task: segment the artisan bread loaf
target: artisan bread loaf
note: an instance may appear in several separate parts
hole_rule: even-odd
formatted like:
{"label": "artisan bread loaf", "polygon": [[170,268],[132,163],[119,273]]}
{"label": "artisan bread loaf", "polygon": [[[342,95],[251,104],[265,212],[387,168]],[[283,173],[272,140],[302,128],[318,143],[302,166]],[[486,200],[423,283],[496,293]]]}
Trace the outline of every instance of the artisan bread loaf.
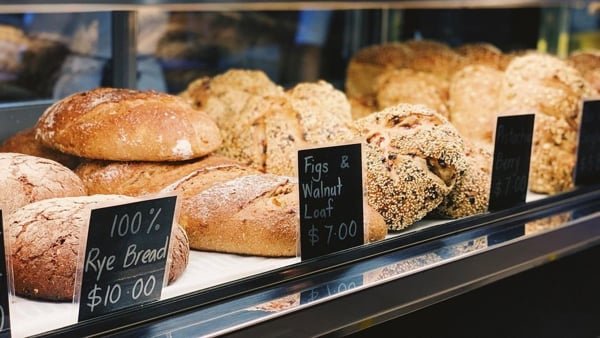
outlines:
{"label": "artisan bread loaf", "polygon": [[595,95],[600,95],[600,50],[596,49],[591,49],[589,50],[582,50],[571,53],[568,58],[568,63],[578,70],[583,77],[588,82],[595,92]]}
{"label": "artisan bread loaf", "polygon": [[464,142],[454,127],[441,115],[422,105],[399,104],[354,121],[352,131],[367,144],[366,156],[368,201],[384,218],[390,230],[403,230],[422,218],[437,207],[450,192],[459,178],[463,175],[466,164],[464,156]]}
{"label": "artisan bread loaf", "polygon": [[279,96],[251,97],[236,119],[230,122],[228,126],[223,128],[224,136],[224,141],[219,153],[237,160],[258,170],[274,174],[295,176],[296,149],[304,147],[331,143],[349,135],[348,124],[352,121],[350,105],[344,94],[325,81],[320,81],[313,83],[301,83]]}
{"label": "artisan bread loaf", "polygon": [[398,70],[396,69],[389,70],[381,74],[377,79],[375,84],[377,108],[381,110],[388,107],[403,103],[414,104],[422,104],[434,110],[443,116],[448,117],[448,109],[446,105],[448,98],[448,82],[429,73],[421,72],[406,68]]}
{"label": "artisan bread loaf", "polygon": [[93,90],[77,93],[55,103],[45,111],[36,124],[36,136],[44,145],[65,153],[92,159],[126,161],[176,161],[197,158],[210,153],[217,149],[221,143],[220,132],[214,121],[201,111],[193,108],[179,97],[153,91],[141,91],[111,88],[99,88]]}
{"label": "artisan bread loaf", "polygon": [[466,65],[484,65],[499,70],[504,70],[508,64],[510,60],[502,51],[492,44],[484,42],[476,42],[472,43],[465,43],[453,49],[458,53],[464,57]]}
{"label": "artisan bread loaf", "polygon": [[8,152],[25,154],[48,159],[58,162],[70,169],[74,169],[79,164],[81,160],[80,158],[57,151],[43,145],[42,143],[35,139],[35,128],[28,128],[16,133],[4,141],[0,147],[0,152]]}
{"label": "artisan bread loaf", "polygon": [[438,207],[434,211],[434,215],[448,218],[459,218],[482,213],[488,210],[491,180],[492,154],[492,147],[486,143],[480,143],[465,141],[465,155],[466,167],[463,174],[457,180],[453,188]]}
{"label": "artisan bread loaf", "polygon": [[251,97],[258,96],[262,96],[279,95],[283,93],[283,89],[271,81],[263,71],[257,70],[230,69],[224,73],[211,78],[207,77],[202,78],[190,83],[185,91],[179,95],[195,107],[204,110],[221,128],[225,124],[235,119]]}
{"label": "artisan bread loaf", "polygon": [[[166,188],[165,191],[177,191],[183,194],[179,221],[185,229],[189,237],[191,249],[241,254],[276,257],[297,256],[299,224],[298,185],[294,178],[269,174],[253,174],[231,173],[239,177],[219,181],[205,177],[205,173],[197,172]],[[384,219],[371,208],[365,208],[365,241],[370,242],[385,238],[387,231]]]}
{"label": "artisan bread loaf", "polygon": [[115,194],[131,196],[139,196],[156,193],[170,184],[198,169],[215,170],[222,168],[241,167],[239,163],[226,157],[215,155],[209,155],[196,160],[183,162],[126,162],[104,161],[86,161],[76,168],[75,172],[81,179],[89,194]]}
{"label": "artisan bread loaf", "polygon": [[[90,209],[110,203],[122,203],[135,202],[136,198],[114,195],[96,195],[90,196],[47,199],[24,206],[8,216],[7,220],[10,230],[11,254],[16,295],[30,298],[60,301],[70,301],[73,297],[76,274],[76,268],[80,243],[81,230],[89,216]],[[177,225],[170,243],[171,266],[168,281],[173,282],[180,276],[187,264],[189,249],[185,232]]]}
{"label": "artisan bread loaf", "polygon": [[47,159],[23,154],[13,153],[0,153],[0,207],[6,215],[20,207],[30,203],[46,199],[58,197],[83,196],[87,194],[82,181],[72,171],[57,162]]}
{"label": "artisan bread loaf", "polygon": [[449,118],[451,122],[457,129],[463,137],[475,141],[492,143],[492,137],[495,128],[498,108],[498,97],[503,79],[503,72],[485,65],[469,65],[454,74],[450,82],[449,101],[450,114]]}

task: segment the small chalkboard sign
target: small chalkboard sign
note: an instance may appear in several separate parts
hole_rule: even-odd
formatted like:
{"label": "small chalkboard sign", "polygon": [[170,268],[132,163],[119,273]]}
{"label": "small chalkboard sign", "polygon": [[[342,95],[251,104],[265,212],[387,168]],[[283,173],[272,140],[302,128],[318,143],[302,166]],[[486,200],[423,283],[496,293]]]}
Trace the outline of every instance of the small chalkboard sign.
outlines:
{"label": "small chalkboard sign", "polygon": [[528,181],[534,124],[534,114],[503,116],[498,117],[495,138],[489,205],[488,210],[494,211],[512,207],[525,202],[528,189]]}
{"label": "small chalkboard sign", "polygon": [[11,335],[9,304],[9,292],[10,294],[7,266],[6,262],[5,235],[3,217],[2,210],[0,210],[0,285],[0,337],[10,337]]}
{"label": "small chalkboard sign", "polygon": [[301,259],[309,259],[333,252],[364,244],[362,148],[362,143],[353,144],[298,150],[298,162],[300,205]]}
{"label": "small chalkboard sign", "polygon": [[577,157],[574,175],[574,182],[576,186],[590,185],[600,183],[600,100],[588,100],[583,102],[583,107],[579,132],[579,137],[577,151]]}
{"label": "small chalkboard sign", "polygon": [[82,264],[81,271],[78,320],[86,320],[124,308],[149,302],[159,300],[165,279],[169,247],[176,207],[176,196],[168,196],[125,204],[106,207],[92,210],[87,235],[86,247],[80,260]]}
{"label": "small chalkboard sign", "polygon": [[313,302],[317,300],[338,294],[338,293],[347,291],[363,285],[363,274],[355,276],[340,279],[335,281],[317,286],[308,290],[302,291],[300,297],[300,304],[305,304]]}

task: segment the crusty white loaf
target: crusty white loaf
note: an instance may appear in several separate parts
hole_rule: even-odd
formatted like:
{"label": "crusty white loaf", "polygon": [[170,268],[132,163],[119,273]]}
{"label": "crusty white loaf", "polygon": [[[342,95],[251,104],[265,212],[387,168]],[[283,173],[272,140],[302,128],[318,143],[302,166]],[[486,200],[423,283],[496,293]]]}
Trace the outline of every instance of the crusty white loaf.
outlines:
{"label": "crusty white loaf", "polygon": [[93,90],[77,93],[60,100],[47,109],[36,124],[36,138],[45,145],[63,152],[82,157],[105,160],[132,161],[173,161],[193,159],[211,153],[221,145],[220,132],[214,121],[203,112],[193,108],[180,97],[152,91],[141,91],[111,88],[99,88]]}
{"label": "crusty white loaf", "polygon": [[67,168],[57,162],[48,159],[17,153],[0,153],[0,207],[6,215],[18,208],[27,204],[46,199],[58,197],[83,196],[87,194],[82,182],[77,175]]}
{"label": "crusty white loaf", "polygon": [[[106,203],[126,203],[138,200],[131,197],[115,195],[95,195],[89,196],[47,199],[23,207],[8,216],[7,221],[10,228],[11,258],[13,266],[15,290],[17,295],[38,299],[65,301],[70,301],[73,296],[76,273],[76,268],[80,243],[80,232],[89,216],[90,209],[101,206]],[[189,252],[189,246],[185,232],[177,225],[171,243],[171,263],[168,281],[172,282],[180,276],[187,265]]]}

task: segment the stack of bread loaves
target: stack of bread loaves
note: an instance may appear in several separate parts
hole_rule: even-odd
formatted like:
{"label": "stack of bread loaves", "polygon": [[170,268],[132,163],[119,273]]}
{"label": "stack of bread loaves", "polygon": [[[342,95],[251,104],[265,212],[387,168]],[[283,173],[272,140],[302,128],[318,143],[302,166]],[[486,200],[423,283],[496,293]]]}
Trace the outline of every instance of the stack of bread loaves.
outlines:
{"label": "stack of bread loaves", "polygon": [[[185,229],[192,249],[267,256],[293,256],[297,254],[298,218],[297,183],[293,177],[267,174],[234,160],[215,154],[221,145],[221,133],[215,122],[201,110],[194,108],[179,97],[165,94],[121,89],[102,88],[72,95],[50,107],[39,120],[35,129],[37,138],[46,146],[81,158],[82,162],[75,170],[90,195],[140,196],[162,192],[179,192],[182,198],[179,222]],[[367,211],[367,241],[385,238],[386,228],[379,214]]]}

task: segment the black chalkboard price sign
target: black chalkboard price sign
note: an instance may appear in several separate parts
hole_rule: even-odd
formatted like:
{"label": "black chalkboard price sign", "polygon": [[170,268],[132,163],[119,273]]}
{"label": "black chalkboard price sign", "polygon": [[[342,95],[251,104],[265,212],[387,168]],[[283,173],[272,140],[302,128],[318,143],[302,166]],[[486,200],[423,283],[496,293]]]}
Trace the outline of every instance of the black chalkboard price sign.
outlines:
{"label": "black chalkboard price sign", "polygon": [[528,189],[528,181],[534,122],[534,114],[523,115],[503,116],[498,117],[495,138],[492,172],[489,205],[488,210],[493,211],[508,208],[525,202]]}
{"label": "black chalkboard price sign", "polygon": [[6,260],[6,254],[4,238],[5,237],[3,217],[2,210],[0,210],[0,284],[0,337],[10,337],[11,335],[9,308],[9,287]]}
{"label": "black chalkboard price sign", "polygon": [[363,285],[363,274],[355,276],[340,279],[335,281],[323,284],[307,290],[301,292],[300,297],[300,304],[305,304],[313,302],[320,299],[335,295],[339,293],[347,291]]}
{"label": "black chalkboard price sign", "polygon": [[301,259],[309,259],[333,252],[364,244],[362,154],[362,143],[298,150],[298,156],[300,207]]}
{"label": "black chalkboard price sign", "polygon": [[176,196],[169,196],[91,210],[86,246],[84,251],[79,304],[78,320],[85,320],[120,309],[149,302],[160,299],[165,277],[170,238],[176,206]]}
{"label": "black chalkboard price sign", "polygon": [[595,184],[600,183],[600,100],[588,100],[583,102],[583,107],[579,132],[579,137],[577,151],[577,157],[574,175],[574,179],[575,185],[580,186]]}

